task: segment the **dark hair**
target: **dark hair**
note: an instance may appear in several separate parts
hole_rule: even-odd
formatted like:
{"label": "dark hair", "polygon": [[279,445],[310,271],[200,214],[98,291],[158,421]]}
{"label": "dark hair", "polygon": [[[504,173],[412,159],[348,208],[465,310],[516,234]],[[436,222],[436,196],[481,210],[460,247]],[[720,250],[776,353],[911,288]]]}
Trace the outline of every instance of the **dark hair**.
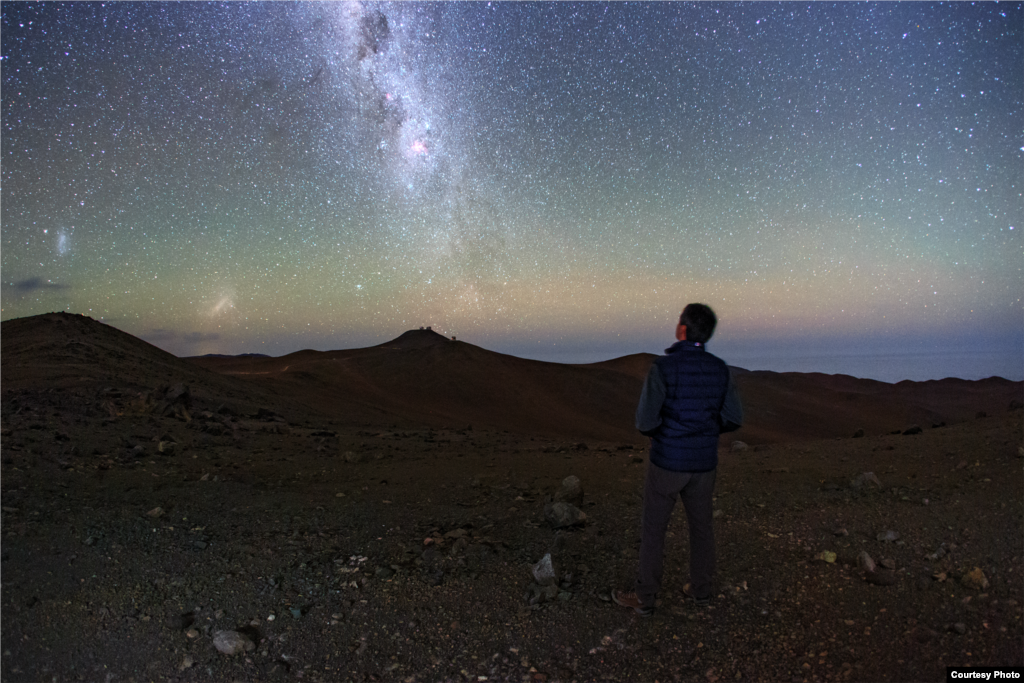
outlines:
{"label": "dark hair", "polygon": [[684,309],[680,317],[679,323],[686,327],[686,340],[705,344],[712,336],[717,323],[717,317],[710,307],[704,304],[690,303]]}

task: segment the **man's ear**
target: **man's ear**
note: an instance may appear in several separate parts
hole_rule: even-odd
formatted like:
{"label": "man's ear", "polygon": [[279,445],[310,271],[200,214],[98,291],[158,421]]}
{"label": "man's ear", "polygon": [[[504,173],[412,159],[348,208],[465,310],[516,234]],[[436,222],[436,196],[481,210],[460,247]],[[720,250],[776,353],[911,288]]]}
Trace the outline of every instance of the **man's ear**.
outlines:
{"label": "man's ear", "polygon": [[686,340],[686,326],[681,324],[677,324],[676,333],[676,337],[678,341]]}

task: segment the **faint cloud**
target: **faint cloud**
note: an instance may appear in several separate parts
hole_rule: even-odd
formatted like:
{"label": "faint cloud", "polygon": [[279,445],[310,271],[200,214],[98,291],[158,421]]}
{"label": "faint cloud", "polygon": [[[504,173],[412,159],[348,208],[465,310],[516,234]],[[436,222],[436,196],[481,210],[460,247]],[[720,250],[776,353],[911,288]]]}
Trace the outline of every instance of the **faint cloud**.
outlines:
{"label": "faint cloud", "polygon": [[222,336],[218,333],[207,333],[194,332],[183,335],[183,340],[187,343],[196,343],[219,340]]}
{"label": "faint cloud", "polygon": [[52,282],[41,277],[34,277],[16,282],[12,282],[8,286],[16,291],[27,293],[48,290],[62,290],[71,289],[70,285]]}
{"label": "faint cloud", "polygon": [[218,333],[211,333],[195,332],[181,333],[173,330],[161,328],[157,328],[148,331],[141,335],[145,340],[155,344],[168,343],[196,344],[197,343],[220,340],[221,335]]}

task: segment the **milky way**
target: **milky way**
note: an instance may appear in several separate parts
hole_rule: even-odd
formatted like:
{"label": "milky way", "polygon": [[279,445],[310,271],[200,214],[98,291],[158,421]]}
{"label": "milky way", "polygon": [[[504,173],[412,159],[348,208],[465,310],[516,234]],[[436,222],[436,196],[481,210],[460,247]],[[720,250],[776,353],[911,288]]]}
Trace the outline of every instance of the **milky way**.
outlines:
{"label": "milky way", "polygon": [[[332,349],[379,343],[420,325],[491,348],[537,358],[581,362],[665,347],[682,304],[703,300],[719,312],[718,350],[755,366],[778,368],[782,357],[833,357],[821,370],[858,372],[834,361],[842,355],[935,351],[989,355],[979,374],[1021,375],[1024,321],[1021,269],[1024,66],[1021,4],[617,3],[42,3],[2,4],[2,314],[5,319],[60,309],[93,315],[180,355]],[[930,372],[965,375],[956,359]]]}

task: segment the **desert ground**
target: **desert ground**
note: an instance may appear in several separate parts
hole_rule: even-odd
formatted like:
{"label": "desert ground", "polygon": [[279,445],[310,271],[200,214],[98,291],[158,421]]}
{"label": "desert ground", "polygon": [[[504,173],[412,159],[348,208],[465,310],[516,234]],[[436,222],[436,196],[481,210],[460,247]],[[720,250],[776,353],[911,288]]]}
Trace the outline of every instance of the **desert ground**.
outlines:
{"label": "desert ground", "polygon": [[[843,376],[733,371],[746,413],[745,427],[722,439],[716,503],[719,590],[705,608],[685,602],[688,531],[678,508],[668,538],[665,588],[653,617],[643,618],[610,602],[610,589],[630,587],[635,568],[646,443],[631,424],[650,354],[577,367],[523,360],[417,329],[377,347],[331,352],[304,351],[282,357],[178,358],[88,317],[57,313],[3,322],[0,334],[2,527],[0,675],[5,683],[55,681],[711,681],[942,681],[948,665],[1024,665],[1024,483],[1023,384],[997,378],[889,384]],[[550,553],[553,572],[533,569]]]}

